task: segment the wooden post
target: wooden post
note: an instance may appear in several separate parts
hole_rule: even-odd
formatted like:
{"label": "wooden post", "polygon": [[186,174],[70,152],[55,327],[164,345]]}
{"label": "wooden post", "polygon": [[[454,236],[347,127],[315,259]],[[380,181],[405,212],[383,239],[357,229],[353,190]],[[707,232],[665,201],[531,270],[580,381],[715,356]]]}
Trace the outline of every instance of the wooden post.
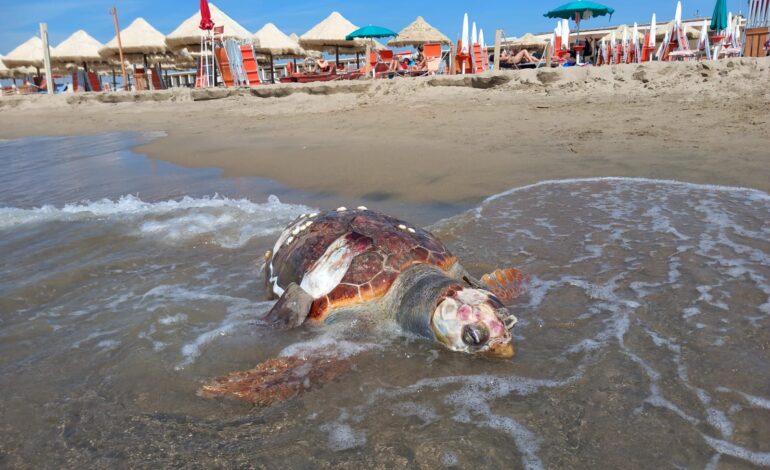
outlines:
{"label": "wooden post", "polygon": [[454,44],[450,44],[450,49],[449,58],[450,62],[449,71],[449,75],[454,75],[456,64],[455,66],[456,58],[456,51],[455,46]]}
{"label": "wooden post", "polygon": [[368,79],[368,75],[370,71],[371,65],[370,60],[371,48],[371,44],[367,43],[365,51],[365,55],[364,59],[365,63],[364,68],[365,66],[365,75]]}
{"label": "wooden post", "polygon": [[40,23],[40,30],[41,38],[43,43],[44,61],[44,65],[46,78],[47,92],[48,94],[53,95],[55,90],[54,89],[50,56],[49,42],[48,40],[47,23]]}
{"label": "wooden post", "polygon": [[502,35],[503,31],[501,29],[497,29],[495,35],[494,53],[493,70],[498,72],[500,69],[500,57],[501,49]]}
{"label": "wooden post", "polygon": [[552,57],[551,50],[551,45],[549,41],[548,45],[547,43],[545,48],[546,62],[546,67],[549,68],[551,67],[551,55]]}
{"label": "wooden post", "polygon": [[130,90],[130,84],[126,72],[123,51],[118,20],[116,8],[113,5],[111,12],[114,20],[114,24],[119,51],[119,56],[121,67],[122,76],[124,92]]}

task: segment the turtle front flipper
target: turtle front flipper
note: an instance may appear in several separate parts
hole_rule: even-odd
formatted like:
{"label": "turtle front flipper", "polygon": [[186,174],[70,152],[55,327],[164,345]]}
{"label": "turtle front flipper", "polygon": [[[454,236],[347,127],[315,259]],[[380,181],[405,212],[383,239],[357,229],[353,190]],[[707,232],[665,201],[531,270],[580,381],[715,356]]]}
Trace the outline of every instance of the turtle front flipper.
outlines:
{"label": "turtle front flipper", "polygon": [[249,370],[235,372],[219,377],[200,387],[198,394],[206,398],[222,397],[239,399],[250,402],[258,406],[266,406],[289,399],[317,385],[331,381],[351,369],[352,363],[350,359],[345,358],[323,357],[308,358],[290,356],[270,359]]}
{"label": "turtle front flipper", "polygon": [[483,288],[487,289],[495,295],[503,304],[507,305],[520,295],[529,279],[527,276],[517,269],[513,268],[507,268],[505,269],[498,269],[489,274],[484,274],[480,281]]}
{"label": "turtle front flipper", "polygon": [[295,283],[291,283],[270,311],[263,317],[263,321],[274,326],[286,328],[293,328],[301,325],[306,319],[310,311],[311,305],[314,300],[312,296]]}

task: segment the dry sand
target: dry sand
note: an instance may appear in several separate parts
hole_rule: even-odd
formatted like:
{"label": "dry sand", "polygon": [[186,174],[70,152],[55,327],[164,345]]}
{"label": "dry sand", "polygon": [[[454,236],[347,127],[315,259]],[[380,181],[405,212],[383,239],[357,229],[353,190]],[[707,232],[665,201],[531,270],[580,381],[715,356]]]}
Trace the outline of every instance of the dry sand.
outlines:
{"label": "dry sand", "polygon": [[426,203],[439,202],[468,203],[510,188],[549,179],[595,176],[634,176],[751,187],[770,192],[770,60],[736,59],[718,62],[631,65],[612,67],[507,72],[473,77],[448,77],[259,87],[254,89],[66,95],[51,97],[7,97],[0,99],[0,138],[40,135],[62,135],[116,131],[165,131],[169,135],[139,149],[150,157],[189,167],[220,167],[229,175],[263,176],[300,189],[323,192],[357,200],[400,200]]}

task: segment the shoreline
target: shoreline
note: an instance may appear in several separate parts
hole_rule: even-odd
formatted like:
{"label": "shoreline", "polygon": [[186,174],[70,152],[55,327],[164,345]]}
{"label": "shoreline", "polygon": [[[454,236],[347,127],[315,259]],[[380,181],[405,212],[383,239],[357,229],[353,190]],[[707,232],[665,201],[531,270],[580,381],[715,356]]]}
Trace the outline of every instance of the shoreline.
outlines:
{"label": "shoreline", "polygon": [[770,59],[736,59],[711,63],[664,63],[491,73],[481,75],[324,84],[267,86],[260,89],[176,90],[121,95],[121,99],[140,100],[115,104],[97,101],[114,99],[108,94],[0,99],[0,138],[12,138],[37,135],[65,135],[122,131],[163,131],[168,135],[135,149],[149,157],[191,168],[221,168],[226,176],[260,176],[296,189],[362,201],[397,201],[426,204],[472,204],[511,188],[552,179],[612,176],[669,179],[693,183],[748,187],[770,192],[766,146],[770,139],[767,110],[770,106]]}

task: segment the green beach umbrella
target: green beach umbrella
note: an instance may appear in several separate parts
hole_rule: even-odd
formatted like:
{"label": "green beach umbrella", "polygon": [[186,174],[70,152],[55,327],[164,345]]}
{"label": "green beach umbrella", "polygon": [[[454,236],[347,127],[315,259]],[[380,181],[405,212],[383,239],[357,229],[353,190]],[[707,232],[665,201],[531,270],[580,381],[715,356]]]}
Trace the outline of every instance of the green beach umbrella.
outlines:
{"label": "green beach umbrella", "polygon": [[393,31],[383,27],[370,25],[358,29],[352,32],[345,37],[346,40],[351,40],[361,38],[376,38],[395,37],[399,35]]}
{"label": "green beach umbrella", "polygon": [[586,20],[596,16],[612,15],[615,11],[614,8],[590,1],[574,1],[561,6],[544,14],[544,16],[549,18],[572,19],[577,23],[577,40],[579,40],[580,26],[581,20]]}
{"label": "green beach umbrella", "polygon": [[717,0],[712,17],[710,28],[713,31],[721,31],[726,29],[728,25],[728,9],[726,0]]}
{"label": "green beach umbrella", "polygon": [[[371,40],[373,45],[374,38],[396,37],[399,35],[393,31],[383,27],[370,25],[358,29],[352,32],[345,37],[346,40],[350,40],[366,38]],[[367,64],[369,60],[367,56]],[[367,48],[367,55],[369,50]],[[368,71],[368,64],[367,69]],[[374,70],[373,75],[374,77]]]}
{"label": "green beach umbrella", "polygon": [[613,8],[590,1],[576,1],[568,3],[546,13],[544,16],[550,18],[575,19],[577,23],[582,19],[588,19],[594,16],[612,15],[615,11]]}

